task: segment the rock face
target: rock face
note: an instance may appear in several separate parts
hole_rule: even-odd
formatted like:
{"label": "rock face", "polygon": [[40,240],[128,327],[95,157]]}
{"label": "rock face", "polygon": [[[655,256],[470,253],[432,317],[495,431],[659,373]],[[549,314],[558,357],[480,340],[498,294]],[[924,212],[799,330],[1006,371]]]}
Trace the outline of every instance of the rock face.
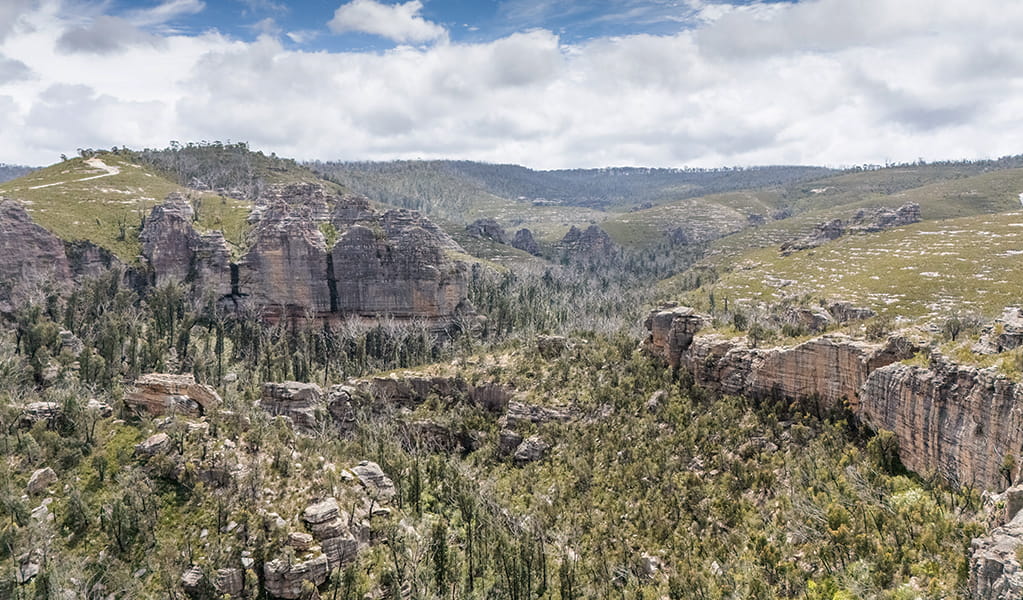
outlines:
{"label": "rock face", "polygon": [[315,384],[303,383],[291,381],[282,383],[264,383],[260,407],[274,415],[282,415],[288,417],[300,431],[307,432],[317,431],[317,410],[322,408],[322,390]]}
{"label": "rock face", "polygon": [[705,319],[689,307],[672,307],[651,312],[644,324],[650,335],[645,345],[648,349],[664,357],[672,368],[679,366],[682,353],[688,349],[695,335],[704,325]]}
{"label": "rock face", "polygon": [[35,224],[21,204],[11,200],[0,198],[0,253],[4,258],[0,263],[0,310],[9,311],[15,308],[14,304],[21,295],[31,292],[32,288],[64,284],[71,281],[72,273],[63,242],[45,229]]}
{"label": "rock face", "polygon": [[[841,335],[825,335],[792,347],[750,348],[744,338],[728,338],[715,334],[694,337],[699,322],[688,309],[654,312],[646,323],[651,333],[645,347],[670,363],[687,369],[697,383],[727,394],[817,401],[821,410],[846,408],[872,428],[894,431],[898,441],[900,458],[907,468],[921,473],[934,472],[953,482],[997,490],[1009,484],[1002,464],[1023,464],[1023,384],[1015,383],[991,369],[979,369],[954,363],[936,352],[931,355],[929,367],[911,366],[898,362],[913,355],[918,349],[904,339],[892,338],[885,344],[864,342]],[[1010,474],[1015,482],[1021,470],[1017,465]]]}
{"label": "rock face", "polygon": [[199,294],[211,294],[216,299],[232,293],[230,253],[222,233],[200,235],[193,227],[194,211],[188,200],[179,193],[171,193],[164,203],[154,208],[144,221],[140,239],[142,246],[142,253],[149,265],[150,284],[158,287],[171,283],[188,283]]}
{"label": "rock face", "polygon": [[326,580],[328,573],[328,560],[326,555],[319,551],[319,547],[314,547],[307,558],[290,562],[284,559],[280,558],[264,563],[264,587],[273,597],[291,600],[297,599],[301,597],[303,581],[310,581],[313,585],[318,587]]}
{"label": "rock face", "polygon": [[215,390],[210,386],[196,383],[192,374],[179,375],[153,373],[140,376],[134,383],[134,389],[127,392],[124,399],[126,405],[137,410],[144,410],[153,416],[172,412],[194,416],[200,416],[215,408],[221,401]]}
{"label": "rock face", "polygon": [[530,230],[526,228],[517,230],[512,240],[511,245],[516,248],[535,256],[541,255],[541,249]]}
{"label": "rock face", "polygon": [[969,590],[973,598],[982,599],[1017,600],[1023,597],[1023,573],[1016,550],[1023,544],[1023,512],[1020,512],[1020,497],[1023,493],[1023,488],[1016,486],[1007,490],[1003,496],[1007,503],[1004,524],[995,528],[985,537],[974,539],[971,545],[972,553],[970,563]]}
{"label": "rock face", "polygon": [[250,248],[238,265],[240,289],[256,307],[260,307],[268,318],[313,317],[330,313],[332,308],[332,293],[330,288],[325,237],[307,211],[279,201],[268,209],[252,230]]}
{"label": "rock face", "polygon": [[[955,482],[991,489],[1000,489],[1010,483],[1000,471],[1007,456],[1020,465],[1020,450],[1023,446],[1023,387],[990,370],[959,365],[936,353],[932,353],[928,368],[896,364],[872,372],[864,386],[861,405],[862,417],[872,424],[895,432],[899,441],[900,456],[907,467],[918,472],[935,471]],[[1013,481],[1020,476],[1016,467],[1011,474]]]}
{"label": "rock face", "polygon": [[507,233],[494,218],[481,218],[466,226],[466,232],[470,235],[478,238],[491,240],[501,244],[508,244],[508,238]]}
{"label": "rock face", "polygon": [[1002,315],[990,325],[984,328],[979,342],[973,347],[973,351],[984,354],[996,354],[1023,346],[1023,310],[1018,307],[1010,307],[1005,310]]}
{"label": "rock face", "polygon": [[[363,197],[334,197],[303,184],[276,189],[255,225],[250,248],[238,264],[238,289],[234,291],[271,318],[304,318],[339,319],[349,315],[372,317],[387,316],[404,319],[419,318],[442,324],[460,311],[473,311],[467,301],[469,267],[449,255],[463,250],[434,224],[413,211],[393,210],[378,215]],[[328,201],[335,202],[328,219],[323,215]],[[335,239],[328,240],[322,231],[327,226]]]}

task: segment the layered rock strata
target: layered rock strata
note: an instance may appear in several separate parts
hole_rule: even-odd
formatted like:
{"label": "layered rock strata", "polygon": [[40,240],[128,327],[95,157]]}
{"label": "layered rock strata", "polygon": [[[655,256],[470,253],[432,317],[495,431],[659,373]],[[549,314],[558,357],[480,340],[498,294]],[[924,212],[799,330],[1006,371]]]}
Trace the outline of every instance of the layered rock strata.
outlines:
{"label": "layered rock strata", "polygon": [[1001,489],[1019,477],[1019,466],[1006,471],[1006,465],[1019,465],[1023,439],[1023,387],[990,369],[981,369],[957,364],[934,352],[927,368],[900,363],[919,350],[903,338],[891,338],[884,344],[856,340],[843,335],[825,335],[791,347],[751,348],[745,338],[729,338],[718,334],[695,335],[704,320],[685,308],[656,311],[646,320],[650,334],[645,346],[672,365],[686,369],[697,383],[725,394],[816,401],[821,410],[848,409],[871,428],[892,430],[898,439],[900,459],[909,469],[923,473],[936,473],[953,482],[989,489]]}
{"label": "layered rock strata", "polygon": [[0,255],[4,256],[0,263],[0,310],[11,311],[22,298],[33,295],[37,290],[64,285],[72,279],[72,273],[63,242],[57,237],[34,222],[21,204],[11,200],[0,198]]}
{"label": "layered rock strata", "polygon": [[334,195],[316,184],[295,184],[268,189],[254,210],[247,252],[234,264],[228,245],[221,233],[200,234],[193,228],[193,209],[182,196],[173,194],[146,219],[141,237],[143,254],[151,273],[151,284],[159,286],[171,282],[187,284],[196,296],[212,295],[233,305],[246,306],[268,319],[307,319],[340,320],[349,316],[421,319],[442,327],[460,312],[473,312],[467,300],[469,271],[467,263],[451,257],[465,252],[437,226],[414,211],[394,210],[376,213],[365,198]]}
{"label": "layered rock strata", "polygon": [[207,385],[197,383],[191,374],[177,375],[171,374],[151,373],[139,377],[134,383],[134,389],[130,389],[124,396],[124,402],[128,407],[154,415],[161,415],[167,413],[176,413],[191,416],[201,416],[214,409],[220,404],[221,399],[213,388]]}

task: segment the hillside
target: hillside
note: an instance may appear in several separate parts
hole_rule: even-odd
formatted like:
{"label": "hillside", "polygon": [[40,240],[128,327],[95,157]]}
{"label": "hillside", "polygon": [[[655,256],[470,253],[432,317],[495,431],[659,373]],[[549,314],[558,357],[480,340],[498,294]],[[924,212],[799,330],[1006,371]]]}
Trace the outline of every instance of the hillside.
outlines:
{"label": "hillside", "polygon": [[246,219],[250,207],[246,202],[206,192],[194,192],[162,177],[152,170],[133,162],[129,156],[105,152],[88,158],[74,158],[33,172],[20,178],[0,184],[0,195],[22,201],[36,222],[66,240],[88,240],[111,251],[125,263],[135,263],[140,252],[138,230],[145,216],[171,192],[187,193],[197,209],[197,225],[204,230],[223,230],[229,243],[242,245],[247,227]]}

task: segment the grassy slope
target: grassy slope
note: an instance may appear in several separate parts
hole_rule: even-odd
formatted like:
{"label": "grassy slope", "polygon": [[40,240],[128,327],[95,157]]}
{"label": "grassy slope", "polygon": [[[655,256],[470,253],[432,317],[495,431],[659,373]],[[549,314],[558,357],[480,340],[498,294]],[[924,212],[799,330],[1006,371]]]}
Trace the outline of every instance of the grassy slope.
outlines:
{"label": "grassy slope", "polygon": [[136,262],[140,249],[137,233],[142,220],[151,208],[160,203],[171,192],[185,192],[200,205],[198,228],[206,230],[222,230],[229,241],[237,245],[242,243],[247,228],[246,219],[249,207],[244,202],[211,194],[190,191],[116,155],[103,154],[98,157],[105,165],[119,169],[119,173],[102,177],[107,172],[78,157],[34,172],[24,177],[0,185],[0,195],[23,201],[35,221],[65,240],[88,240],[110,250],[126,263]]}

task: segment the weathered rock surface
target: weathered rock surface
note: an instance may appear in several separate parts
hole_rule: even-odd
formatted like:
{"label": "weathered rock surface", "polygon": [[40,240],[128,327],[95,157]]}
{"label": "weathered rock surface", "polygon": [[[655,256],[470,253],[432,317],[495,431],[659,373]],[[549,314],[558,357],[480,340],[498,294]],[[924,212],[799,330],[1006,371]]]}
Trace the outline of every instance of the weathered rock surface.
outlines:
{"label": "weathered rock surface", "polygon": [[996,354],[1023,346],[1023,309],[1016,307],[1009,307],[992,323],[983,329],[979,342],[973,346],[973,351],[984,354]]}
{"label": "weathered rock surface", "polygon": [[329,572],[327,556],[314,547],[309,557],[302,560],[297,559],[289,563],[286,559],[280,558],[264,563],[264,588],[272,595],[277,598],[291,600],[300,599],[303,581],[309,581],[317,587],[325,581]]}
{"label": "weathered rock surface", "polygon": [[534,435],[522,441],[516,450],[513,456],[514,461],[519,464],[541,460],[551,448],[550,444],[540,437]]}
{"label": "weathered rock surface", "polygon": [[471,236],[483,239],[488,239],[501,244],[508,244],[508,238],[507,233],[495,219],[491,218],[481,218],[466,226],[466,232]]}
{"label": "weathered rock surface", "polygon": [[[894,431],[899,441],[900,456],[907,467],[918,472],[936,472],[955,482],[991,489],[1000,489],[1010,483],[1000,472],[1004,459],[1011,456],[1017,465],[1021,464],[1020,450],[1023,446],[1023,387],[991,370],[959,365],[936,353],[932,353],[929,367],[894,364],[871,373],[864,386],[860,411],[863,419],[875,427]],[[1018,468],[1012,474],[1014,482],[1019,475]]]}
{"label": "weathered rock surface", "polygon": [[30,478],[26,489],[29,495],[37,495],[43,492],[51,485],[57,482],[58,477],[51,467],[46,467],[33,472]]}
{"label": "weathered rock surface", "polygon": [[0,263],[0,311],[10,311],[15,307],[12,303],[37,288],[54,287],[59,288],[71,281],[72,274],[63,242],[49,231],[34,223],[22,205],[16,201],[0,198],[0,255],[3,259]]}
{"label": "weathered rock surface", "polygon": [[217,593],[223,595],[225,594],[233,598],[241,598],[244,590],[244,575],[242,570],[238,568],[224,568],[216,570],[214,581],[214,588]]}
{"label": "weathered rock surface", "polygon": [[543,407],[512,400],[508,403],[507,412],[499,421],[502,426],[514,429],[529,423],[540,424],[554,422],[567,423],[579,416],[569,407]]}
{"label": "weathered rock surface", "polygon": [[142,254],[148,263],[150,271],[150,283],[158,287],[171,283],[189,284],[198,295],[210,294],[217,298],[232,294],[230,258],[230,252],[222,233],[200,235],[193,226],[194,211],[189,201],[181,194],[171,193],[161,205],[156,206],[146,218],[139,238],[142,244]]}
{"label": "weathered rock surface", "polygon": [[161,415],[167,413],[176,413],[194,416],[200,416],[217,407],[221,400],[215,390],[208,385],[196,383],[192,374],[177,375],[171,374],[151,373],[139,377],[134,384],[134,388],[126,393],[124,399],[126,405],[137,410],[143,410],[152,415]]}
{"label": "weathered rock surface", "polygon": [[169,434],[161,432],[153,435],[135,446],[135,454],[145,456],[154,456],[170,449],[172,444]]}
{"label": "weathered rock surface", "polygon": [[53,402],[41,401],[31,403],[25,406],[22,410],[20,421],[22,426],[29,427],[33,424],[39,421],[55,419],[59,416],[61,412],[59,403]]}
{"label": "weathered rock surface", "polygon": [[290,381],[281,383],[266,382],[263,386],[263,392],[260,402],[261,408],[274,415],[282,415],[290,418],[298,429],[306,433],[316,431],[318,427],[317,412],[323,407],[322,396],[322,390],[315,384]]}
{"label": "weathered rock surface", "polygon": [[531,231],[527,228],[523,228],[516,231],[511,243],[514,248],[521,250],[535,256],[539,256],[542,252],[538,242],[535,239]]}
{"label": "weathered rock surface", "polygon": [[1023,598],[1023,572],[1017,556],[1017,550],[1023,542],[1023,513],[1016,513],[1015,517],[1005,524],[996,528],[986,536],[972,540],[971,546],[972,552],[969,577],[969,590],[973,598],[987,600],[1018,600]]}
{"label": "weathered rock surface", "polygon": [[841,323],[848,323],[854,321],[865,320],[876,316],[876,312],[869,308],[865,307],[858,307],[849,302],[841,301],[837,301],[830,304],[827,309],[836,322]]}
{"label": "weathered rock surface", "polygon": [[71,270],[76,280],[99,276],[113,268],[124,266],[122,262],[111,252],[87,240],[65,241],[65,253],[68,259]]}
{"label": "weathered rock surface", "polygon": [[262,309],[268,318],[311,318],[330,313],[333,307],[325,237],[308,211],[281,201],[269,206],[252,230],[250,248],[238,264],[239,289],[247,296],[249,302]]}
{"label": "weathered rock surface", "polygon": [[[727,338],[717,334],[694,336],[698,328],[689,311],[680,310],[673,314],[662,310],[646,321],[651,334],[646,347],[667,360],[687,369],[697,383],[724,393],[758,398],[773,397],[794,400],[815,400],[821,410],[849,408],[857,418],[874,428],[893,431],[899,443],[899,457],[908,468],[921,473],[934,472],[954,482],[998,490],[1009,483],[1000,471],[1007,456],[1017,465],[1023,464],[1023,387],[991,370],[959,365],[934,352],[928,367],[911,366],[898,362],[913,355],[918,348],[902,338],[892,338],[883,344],[856,340],[843,335],[825,335],[792,347],[750,348],[744,338]],[[1012,474],[1013,482],[1020,476],[1018,466]],[[685,333],[671,338],[674,329]]]}
{"label": "weathered rock surface", "polygon": [[663,357],[672,368],[679,366],[681,356],[689,347],[695,335],[705,324],[706,318],[697,314],[694,309],[687,307],[671,307],[651,312],[644,324],[650,334],[644,345],[647,350]]}
{"label": "weathered rock surface", "polygon": [[356,475],[370,497],[376,501],[386,503],[396,494],[396,490],[391,479],[387,477],[377,463],[366,461],[362,461],[351,470]]}
{"label": "weathered rock surface", "polygon": [[350,515],[340,510],[336,499],[331,497],[325,499],[306,508],[303,514],[303,518],[312,532],[313,537],[319,541],[323,552],[328,558],[331,570],[354,559],[359,549],[359,542],[349,529]]}

